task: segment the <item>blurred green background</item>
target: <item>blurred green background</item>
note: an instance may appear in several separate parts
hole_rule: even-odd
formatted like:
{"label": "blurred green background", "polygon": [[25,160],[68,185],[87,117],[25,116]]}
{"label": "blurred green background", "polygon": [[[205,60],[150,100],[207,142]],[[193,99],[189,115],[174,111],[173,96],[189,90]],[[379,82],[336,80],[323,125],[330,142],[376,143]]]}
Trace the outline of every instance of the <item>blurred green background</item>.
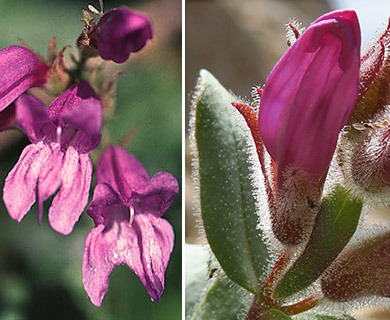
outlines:
{"label": "blurred green background", "polygon": [[[169,320],[181,319],[181,244],[182,240],[181,219],[181,195],[180,193],[164,216],[172,224],[175,231],[175,246],[166,273],[165,290],[159,302],[152,302],[139,280],[125,265],[116,268],[110,278],[110,287],[100,308],[93,306],[83,288],[81,276],[82,257],[85,237],[94,224],[91,218],[84,213],[70,236],[63,236],[53,231],[48,224],[47,212],[51,199],[46,202],[44,218],[40,227],[37,223],[36,204],[20,224],[10,219],[2,201],[0,207],[0,320],[27,319],[147,319]],[[168,171],[176,177],[181,185],[181,0],[154,1],[105,1],[105,11],[124,4],[145,12],[151,18],[154,29],[154,38],[143,51],[133,55],[128,63],[118,67],[125,72],[119,77],[116,111],[112,121],[105,124],[114,144],[128,134],[134,126],[138,129],[128,148],[142,163],[151,176],[160,171]],[[76,39],[82,31],[81,8],[86,8],[90,2],[49,0],[22,1],[0,0],[0,49],[13,45],[19,44],[17,39],[21,38],[35,50],[45,55],[49,38],[56,35],[59,48],[66,45],[72,45],[74,51]],[[1,191],[5,177],[16,162],[22,150],[29,142],[23,134],[14,130],[0,132],[0,177]],[[90,1],[95,7],[99,8],[98,1]]]}

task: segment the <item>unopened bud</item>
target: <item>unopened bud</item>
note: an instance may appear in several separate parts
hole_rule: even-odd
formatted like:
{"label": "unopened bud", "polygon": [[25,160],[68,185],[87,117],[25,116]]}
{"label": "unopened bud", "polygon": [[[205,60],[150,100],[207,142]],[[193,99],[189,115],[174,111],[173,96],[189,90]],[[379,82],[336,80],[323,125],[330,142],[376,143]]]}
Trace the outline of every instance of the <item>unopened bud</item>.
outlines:
{"label": "unopened bud", "polygon": [[[351,159],[351,171],[354,182],[362,189],[371,192],[376,192],[380,191],[385,187],[390,185],[390,126],[385,120],[384,125],[380,126],[378,121],[378,125],[373,128],[368,128],[360,133],[362,142],[357,143],[356,147]],[[390,109],[381,115],[386,118],[390,116]]]}
{"label": "unopened bud", "polygon": [[364,122],[373,117],[371,116],[383,110],[386,105],[390,104],[390,58],[389,54],[390,46],[390,19],[389,24],[384,32],[370,49],[366,53],[361,60],[359,97],[358,98],[356,107],[350,121],[350,123]]}
{"label": "unopened bud", "polygon": [[330,300],[340,302],[371,295],[389,296],[390,290],[390,233],[367,240],[358,245],[343,254],[334,262],[326,273],[321,279],[321,285],[323,293]]}

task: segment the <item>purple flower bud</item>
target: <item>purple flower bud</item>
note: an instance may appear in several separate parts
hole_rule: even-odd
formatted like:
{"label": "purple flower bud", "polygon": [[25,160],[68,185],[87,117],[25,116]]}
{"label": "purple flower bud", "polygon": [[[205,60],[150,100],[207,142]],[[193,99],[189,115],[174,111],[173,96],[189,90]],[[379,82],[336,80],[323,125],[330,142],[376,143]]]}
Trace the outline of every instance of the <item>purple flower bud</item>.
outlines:
{"label": "purple flower bud", "polygon": [[261,137],[270,155],[277,166],[277,206],[271,213],[272,228],[275,235],[285,245],[296,245],[302,242],[310,233],[318,208],[324,177],[333,155],[340,130],[347,122],[354,108],[359,88],[360,44],[360,29],[355,11],[344,10],[331,12],[314,21],[288,50],[276,65],[267,79],[261,97],[258,123]]}
{"label": "purple flower bud", "polygon": [[389,266],[390,262],[390,234],[385,234],[374,238],[366,240],[348,251],[342,253],[321,278],[321,286],[325,297],[333,301],[346,301],[365,296],[372,295],[376,295],[390,297],[390,270]]}
{"label": "purple flower bud", "polygon": [[277,181],[280,188],[283,182],[285,169],[289,167],[306,172],[315,181],[319,179],[327,169],[332,158],[340,130],[347,122],[354,108],[359,88],[360,46],[360,29],[356,13],[349,10],[331,12],[322,16],[314,22],[308,28],[288,50],[275,66],[266,81],[260,102],[259,121],[259,129],[266,148],[278,166]]}
{"label": "purple flower bud", "polygon": [[148,40],[152,38],[152,28],[149,20],[145,15],[131,10],[125,7],[119,7],[111,10],[104,14],[96,26],[95,30],[91,34],[91,42],[97,48],[100,55],[104,60],[112,60],[117,63],[122,63],[127,60],[131,52],[137,52],[143,48]]}
{"label": "purple flower bud", "polygon": [[31,87],[43,85],[46,81],[46,77],[49,67],[43,64],[33,52],[26,48],[18,46],[12,46],[0,51],[0,111],[4,110],[11,103],[24,92]]}
{"label": "purple flower bud", "polygon": [[383,110],[385,106],[390,104],[390,59],[388,52],[390,49],[390,19],[389,24],[384,32],[374,44],[364,55],[361,60],[360,77],[360,86],[359,95],[356,107],[350,121],[352,123],[366,121],[371,118],[373,114],[377,113]]}
{"label": "purple flower bud", "polygon": [[378,115],[378,121],[374,120],[371,124],[374,128],[368,128],[359,134],[358,142],[351,157],[351,171],[354,182],[362,189],[372,193],[383,191],[383,188],[390,186],[390,125],[386,122],[390,115],[390,111],[388,109]]}

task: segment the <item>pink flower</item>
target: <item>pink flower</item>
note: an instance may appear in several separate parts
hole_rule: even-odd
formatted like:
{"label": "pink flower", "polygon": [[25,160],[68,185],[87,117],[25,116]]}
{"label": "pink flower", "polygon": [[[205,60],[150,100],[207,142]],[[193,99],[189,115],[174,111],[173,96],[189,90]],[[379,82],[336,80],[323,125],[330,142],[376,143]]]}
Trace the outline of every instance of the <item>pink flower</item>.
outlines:
{"label": "pink flower", "polygon": [[350,10],[342,10],[328,13],[322,16],[312,23],[309,27],[288,50],[275,66],[266,81],[260,102],[259,119],[259,128],[261,136],[268,151],[278,167],[278,187],[283,186],[285,168],[297,169],[306,173],[316,182],[326,171],[332,158],[340,131],[347,122],[354,108],[359,89],[360,45],[361,41],[359,23],[355,12]]}
{"label": "pink flower", "polygon": [[102,111],[100,102],[96,97],[91,87],[84,81],[62,93],[47,110],[42,102],[30,95],[23,95],[16,101],[16,124],[25,131],[32,143],[23,150],[21,157],[6,178],[3,193],[4,202],[11,217],[20,222],[30,209],[35,201],[36,187],[38,191],[39,223],[41,219],[43,202],[60,189],[54,198],[49,211],[49,222],[54,230],[63,234],[69,234],[87,204],[91,180],[92,166],[89,154],[99,143],[101,135]]}
{"label": "pink flower", "polygon": [[85,242],[85,248],[83,262],[83,280],[84,286],[93,304],[100,306],[109,285],[109,275],[116,266],[125,263],[138,277],[147,290],[152,300],[158,301],[164,289],[164,275],[173,246],[174,235],[171,225],[161,217],[171,204],[178,191],[178,184],[176,180],[171,174],[164,172],[158,173],[151,179],[139,161],[134,157],[121,148],[113,146],[107,149],[102,156],[97,166],[97,185],[94,192],[93,200],[87,212],[94,219],[96,226],[88,235]]}
{"label": "pink flower", "polygon": [[104,14],[96,26],[96,29],[92,32],[91,37],[92,44],[97,48],[100,56],[105,60],[112,60],[117,63],[123,63],[128,59],[131,52],[137,52],[143,48],[148,40],[153,38],[151,25],[149,19],[144,15],[124,7],[113,9]]}
{"label": "pink flower", "polygon": [[43,85],[46,81],[46,78],[49,67],[43,64],[33,52],[26,48],[16,46],[12,46],[0,51],[0,111],[4,110],[11,103],[24,92],[31,87]]}

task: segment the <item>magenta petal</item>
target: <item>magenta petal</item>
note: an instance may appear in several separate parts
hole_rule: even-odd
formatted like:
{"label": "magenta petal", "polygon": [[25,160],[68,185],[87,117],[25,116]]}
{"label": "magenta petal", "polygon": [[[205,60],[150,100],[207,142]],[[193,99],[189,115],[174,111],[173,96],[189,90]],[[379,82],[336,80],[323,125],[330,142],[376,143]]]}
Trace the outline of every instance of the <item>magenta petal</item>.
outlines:
{"label": "magenta petal", "polygon": [[97,183],[105,183],[109,185],[120,195],[124,202],[131,197],[133,191],[141,194],[149,181],[149,175],[138,160],[133,156],[127,153],[124,149],[115,146],[111,146],[104,151],[97,166]]}
{"label": "magenta petal", "polygon": [[91,300],[95,305],[100,306],[103,298],[108,289],[109,280],[109,276],[114,267],[122,263],[127,264],[130,269],[134,271],[141,281],[154,301],[159,299],[164,288],[164,274],[173,246],[174,233],[169,223],[162,219],[157,218],[152,215],[136,215],[133,226],[131,228],[128,223],[128,213],[126,207],[111,207],[111,223],[106,227],[103,225],[99,225],[90,232],[86,239],[83,263],[83,282],[86,290]]}
{"label": "magenta petal", "polygon": [[19,222],[22,220],[25,215],[30,209],[36,198],[35,191],[38,178],[42,167],[45,166],[50,156],[51,152],[50,148],[42,142],[41,143],[28,145],[23,151],[18,161],[6,178],[3,191],[3,200],[11,217]]}
{"label": "magenta petal", "polygon": [[138,276],[148,292],[153,301],[159,300],[164,288],[164,276],[165,272],[173,246],[174,234],[171,225],[163,219],[157,218],[151,214],[135,215],[134,226],[138,236],[141,254],[142,266],[139,265],[129,266]]}
{"label": "magenta petal", "polygon": [[276,65],[267,79],[261,98],[259,116],[259,129],[266,148],[278,166],[278,184],[282,183],[284,169],[289,166],[308,172],[315,181],[325,172],[332,158],[340,130],[347,122],[354,108],[359,88],[360,46],[360,31],[357,17],[354,11],[345,10],[332,12],[321,17],[308,28],[288,50]]}
{"label": "magenta petal", "polygon": [[85,248],[83,258],[82,274],[84,287],[92,303],[97,306],[101,306],[105,294],[108,290],[109,282],[109,276],[116,265],[112,259],[105,259],[105,257],[112,253],[110,248],[116,246],[108,239],[110,234],[105,233],[104,230],[105,226],[101,224],[90,231],[85,240]]}
{"label": "magenta petal", "polygon": [[[51,119],[57,121],[59,126],[63,126],[63,137],[70,136],[72,140],[68,142],[81,153],[87,153],[93,150],[100,142],[101,136],[102,114],[102,108],[99,100],[92,89],[87,82],[83,81],[62,93],[50,106],[47,111]],[[56,137],[51,138],[55,139]]]}
{"label": "magenta petal", "polygon": [[122,63],[127,60],[131,52],[136,52],[142,49],[145,45],[147,41],[153,37],[151,25],[149,19],[144,15],[124,7],[113,9],[104,14],[98,23],[95,30],[91,35],[92,41],[97,47],[101,57],[106,60],[112,60],[117,63]]}
{"label": "magenta petal", "polygon": [[163,215],[165,211],[169,208],[172,202],[179,191],[179,187],[177,181],[170,173],[164,172],[160,172],[155,175],[145,189],[142,194],[138,195],[137,199],[134,205],[135,209],[137,213],[151,213],[156,216],[159,217]]}
{"label": "magenta petal", "polygon": [[61,170],[62,184],[60,190],[53,200],[52,204],[49,210],[49,220],[50,224],[54,230],[62,234],[66,235],[72,232],[74,225],[78,220],[88,202],[89,191],[90,187],[92,171],[92,163],[87,154],[79,154],[73,147],[69,147],[66,151]]}
{"label": "magenta petal", "polygon": [[12,46],[0,51],[0,112],[4,109],[25,91],[31,87],[43,85],[46,80],[46,75],[49,68],[41,62],[33,52],[25,48],[17,46]]}
{"label": "magenta petal", "polygon": [[43,139],[45,136],[45,132],[50,125],[54,131],[54,126],[51,121],[47,114],[45,106],[40,100],[33,96],[28,94],[22,94],[16,102],[16,125],[18,126],[26,133],[30,140],[33,143]]}
{"label": "magenta petal", "polygon": [[53,144],[49,147],[51,148],[51,153],[47,161],[44,166],[42,166],[38,179],[38,219],[40,223],[42,215],[43,207],[43,202],[53,195],[60,186],[62,177],[61,174],[61,170],[65,156],[58,144]]}

